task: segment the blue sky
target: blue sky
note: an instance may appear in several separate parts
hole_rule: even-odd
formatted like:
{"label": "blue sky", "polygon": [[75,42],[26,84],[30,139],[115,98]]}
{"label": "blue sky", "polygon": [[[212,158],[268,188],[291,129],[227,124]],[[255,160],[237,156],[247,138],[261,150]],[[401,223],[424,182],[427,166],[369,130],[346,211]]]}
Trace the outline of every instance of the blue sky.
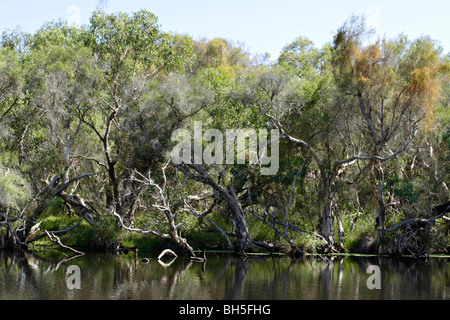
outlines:
{"label": "blue sky", "polygon": [[19,24],[24,31],[32,33],[47,21],[62,19],[81,24],[87,24],[92,12],[101,4],[109,14],[117,11],[130,12],[144,8],[157,15],[163,30],[187,34],[195,39],[221,37],[237,42],[244,43],[246,48],[253,53],[269,52],[273,60],[277,58],[283,46],[294,40],[297,36],[305,36],[312,40],[319,47],[331,40],[335,31],[352,14],[365,14],[369,23],[376,27],[378,34],[382,37],[392,38],[402,32],[412,39],[426,34],[439,41],[445,52],[450,52],[450,0],[391,0],[387,1],[345,0],[336,1],[326,0],[313,1],[309,0],[160,0],[59,0],[28,1],[22,0],[0,0],[0,31],[16,28]]}

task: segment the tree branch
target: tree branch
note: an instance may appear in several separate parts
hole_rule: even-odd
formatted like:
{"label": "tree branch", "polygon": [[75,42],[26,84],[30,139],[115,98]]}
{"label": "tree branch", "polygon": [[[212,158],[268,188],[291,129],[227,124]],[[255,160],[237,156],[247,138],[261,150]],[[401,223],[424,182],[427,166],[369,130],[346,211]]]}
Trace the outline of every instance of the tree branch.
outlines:
{"label": "tree branch", "polygon": [[46,235],[47,235],[50,240],[50,241],[55,242],[61,247],[67,249],[68,249],[80,255],[84,255],[84,253],[82,252],[72,248],[68,246],[63,244],[59,238],[51,232],[49,233],[46,229],[45,231]]}
{"label": "tree branch", "polygon": [[195,209],[191,206],[189,204],[186,200],[186,199],[183,195],[183,199],[185,204],[191,213],[195,216],[206,220],[212,224],[220,233],[226,240],[228,245],[230,249],[233,249],[234,247],[231,241],[225,231],[218,226],[215,222],[208,217],[204,215],[197,213]]}
{"label": "tree branch", "polygon": [[436,219],[442,218],[447,219],[444,218],[447,211],[450,211],[450,204],[444,211],[440,213],[440,214],[428,219],[425,219],[417,218],[405,220],[388,229],[378,229],[379,232],[393,232],[406,225],[427,226],[428,226],[434,223]]}

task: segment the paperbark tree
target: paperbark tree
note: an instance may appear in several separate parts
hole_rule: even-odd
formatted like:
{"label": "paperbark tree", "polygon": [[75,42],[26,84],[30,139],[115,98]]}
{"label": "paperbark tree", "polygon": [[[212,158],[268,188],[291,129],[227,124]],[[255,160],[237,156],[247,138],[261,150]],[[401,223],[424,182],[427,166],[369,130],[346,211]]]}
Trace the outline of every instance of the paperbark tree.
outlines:
{"label": "paperbark tree", "polygon": [[[433,114],[443,77],[449,70],[449,64],[444,61],[439,47],[429,38],[423,37],[411,42],[402,36],[393,40],[379,40],[372,44],[364,44],[372,33],[366,29],[364,19],[353,17],[338,30],[334,40],[332,67],[335,80],[346,103],[339,106],[344,110],[353,109],[352,123],[364,133],[364,138],[359,146],[355,146],[351,137],[353,147],[372,155],[370,179],[374,202],[378,212],[375,224],[376,228],[384,229],[386,225],[386,214],[387,206],[383,189],[385,178],[382,162],[393,158],[391,150],[397,150],[401,152],[394,152],[395,156],[406,150],[419,129],[431,130],[434,119]],[[368,160],[363,158],[353,157],[357,160]]]}
{"label": "paperbark tree", "polygon": [[302,104],[301,97],[297,96],[296,88],[299,84],[298,80],[294,80],[285,69],[279,68],[274,70],[267,69],[258,73],[251,83],[249,88],[245,90],[241,97],[241,101],[249,107],[258,109],[270,121],[271,125],[278,129],[280,133],[280,138],[286,140],[291,144],[298,146],[305,150],[309,156],[319,169],[320,183],[320,198],[322,202],[321,229],[321,235],[327,242],[330,248],[335,245],[334,232],[334,216],[332,210],[335,201],[334,196],[335,191],[333,181],[336,175],[337,167],[333,166],[327,167],[315,147],[304,140],[295,137],[287,132],[286,127],[281,123],[286,120],[285,116],[298,112],[303,108]]}
{"label": "paperbark tree", "polygon": [[192,46],[188,37],[173,35],[162,32],[157,22],[157,17],[148,11],[142,10],[130,15],[122,13],[109,15],[99,10],[93,13],[89,31],[85,36],[94,53],[98,55],[100,64],[103,68],[101,84],[102,90],[88,112],[80,114],[81,120],[91,128],[101,146],[103,153],[102,169],[106,169],[109,180],[109,188],[112,195],[107,204],[113,207],[115,213],[122,218],[122,222],[116,221],[119,227],[123,224],[130,227],[134,226],[137,203],[140,194],[138,186],[134,185],[132,177],[133,168],[145,172],[155,159],[151,160],[146,164],[140,162],[141,167],[136,168],[137,163],[132,160],[126,152],[130,152],[127,142],[131,134],[127,129],[125,114],[130,113],[139,108],[148,91],[152,90],[150,85],[161,73],[183,68],[192,51]]}

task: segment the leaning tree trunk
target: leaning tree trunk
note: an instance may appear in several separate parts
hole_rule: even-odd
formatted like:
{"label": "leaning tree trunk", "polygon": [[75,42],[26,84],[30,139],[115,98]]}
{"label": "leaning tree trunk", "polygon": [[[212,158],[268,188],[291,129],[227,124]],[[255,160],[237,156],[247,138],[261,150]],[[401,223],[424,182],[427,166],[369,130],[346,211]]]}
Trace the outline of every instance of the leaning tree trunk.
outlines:
{"label": "leaning tree trunk", "polygon": [[[199,166],[195,164],[188,164],[178,165],[171,162],[171,164],[190,178],[195,180],[205,185],[211,186],[228,205],[231,212],[236,236],[236,241],[234,247],[235,252],[241,254],[245,253],[252,245],[249,231],[243,209],[238,198],[235,193],[232,185],[230,182],[228,189],[225,188],[214,180],[210,175]],[[191,173],[190,169],[196,171]]]}
{"label": "leaning tree trunk", "polygon": [[185,251],[192,257],[195,257],[195,252],[194,254],[193,249],[189,244],[185,238],[181,237],[181,236],[178,232],[177,226],[175,224],[174,215],[170,212],[172,211],[165,209],[164,213],[169,223],[169,234],[172,240],[176,243]]}
{"label": "leaning tree trunk", "polygon": [[235,248],[235,252],[242,254],[250,248],[252,244],[244,212],[237,197],[234,192],[230,184],[230,191],[228,192],[222,188],[219,192],[227,203],[231,212],[235,230],[236,237]]}

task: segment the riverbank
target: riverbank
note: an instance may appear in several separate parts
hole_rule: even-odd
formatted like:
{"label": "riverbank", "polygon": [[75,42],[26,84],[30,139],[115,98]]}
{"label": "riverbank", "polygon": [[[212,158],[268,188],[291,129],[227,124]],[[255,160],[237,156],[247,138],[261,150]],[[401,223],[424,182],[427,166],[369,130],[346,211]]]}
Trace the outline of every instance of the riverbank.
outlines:
{"label": "riverbank", "polygon": [[[65,245],[81,251],[90,252],[94,251],[99,252],[132,250],[136,248],[142,251],[159,252],[168,248],[180,253],[180,249],[173,241],[154,236],[131,232],[124,230],[118,231],[113,219],[105,219],[103,223],[96,225],[91,225],[84,221],[78,226],[60,237],[61,241]],[[386,249],[389,243],[377,244],[374,232],[370,233],[361,228],[352,233],[349,233],[343,245],[345,250],[338,252],[324,252],[324,242],[309,234],[299,235],[293,239],[304,254],[323,254],[327,253],[360,255],[358,254],[374,255],[395,256],[395,253],[390,253]],[[223,236],[216,232],[196,229],[186,229],[182,235],[195,251],[205,249],[211,252],[229,252],[229,248]],[[39,232],[46,230],[62,230],[78,221],[77,217],[70,217],[63,215],[49,216],[42,220]],[[449,255],[449,237],[443,237],[430,242],[426,252],[428,256],[435,255],[445,256]],[[250,250],[248,254],[288,254],[289,246],[282,241],[278,241],[275,250],[269,250],[261,248],[257,250]],[[30,249],[39,251],[58,247],[58,245],[50,241],[48,237],[44,237],[30,244]],[[267,237],[263,239],[264,234],[259,232],[257,240],[270,247],[273,241]],[[414,255],[406,253],[401,256]]]}

